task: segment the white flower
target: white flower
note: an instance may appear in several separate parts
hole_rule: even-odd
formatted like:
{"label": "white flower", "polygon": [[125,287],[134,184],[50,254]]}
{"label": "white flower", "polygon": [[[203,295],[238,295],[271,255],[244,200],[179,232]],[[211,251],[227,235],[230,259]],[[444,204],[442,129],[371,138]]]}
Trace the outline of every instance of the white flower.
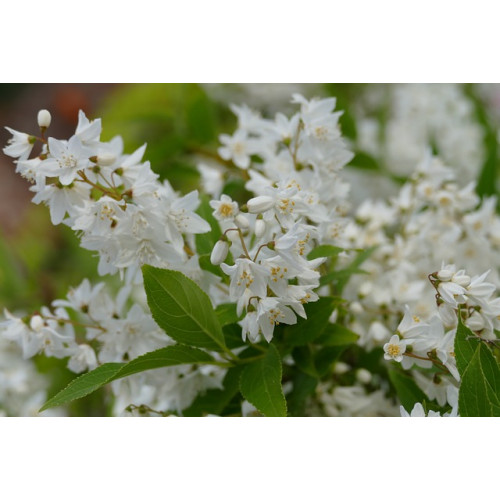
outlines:
{"label": "white flower", "polygon": [[403,406],[400,406],[401,417],[441,417],[441,415],[437,412],[430,410],[426,416],[425,411],[421,403],[416,403],[410,414],[405,410]]}
{"label": "white flower", "polygon": [[39,169],[44,175],[51,177],[58,177],[61,184],[66,186],[72,183],[77,176],[77,173],[86,169],[90,165],[88,153],[83,146],[81,141],[77,136],[73,136],[67,142],[49,138],[48,141],[50,156],[40,164]]}
{"label": "white flower", "polygon": [[465,288],[455,283],[450,281],[446,282],[440,282],[437,288],[438,292],[443,300],[454,308],[458,308],[458,304],[462,304],[466,302],[466,295],[465,297],[466,290]]}
{"label": "white flower", "polygon": [[403,359],[403,355],[406,350],[406,342],[398,337],[398,335],[393,335],[388,343],[383,346],[384,352],[384,359],[389,360],[394,360],[400,363]]}
{"label": "white flower", "polygon": [[75,134],[80,140],[82,144],[87,145],[92,145],[99,141],[100,136],[102,128],[101,122],[101,118],[91,121],[86,117],[84,112],[80,110],[78,116],[78,124],[76,129]]}
{"label": "white flower", "polygon": [[8,140],[8,145],[3,148],[3,152],[7,155],[14,158],[18,158],[20,160],[26,160],[29,156],[33,147],[35,142],[35,138],[25,133],[19,132],[9,127],[4,127],[12,134],[12,138]]}
{"label": "white flower", "polygon": [[263,298],[267,296],[267,280],[270,273],[267,268],[248,259],[244,258],[238,258],[233,266],[229,266],[223,262],[221,265],[223,272],[231,277],[230,288],[230,296],[231,300],[237,300],[243,295],[244,291],[248,289],[252,295]]}
{"label": "white flower", "polygon": [[248,136],[246,132],[242,130],[237,130],[232,137],[226,134],[220,135],[219,139],[224,146],[220,147],[218,150],[219,155],[225,160],[232,160],[236,166],[242,169],[247,169],[250,165],[250,156],[256,152],[253,140],[248,138]]}
{"label": "white flower", "polygon": [[257,309],[258,321],[262,334],[269,343],[272,339],[275,325],[282,323],[291,325],[296,324],[297,319],[293,311],[281,303],[277,298],[268,297],[259,301]]}
{"label": "white flower", "polygon": [[237,203],[233,201],[228,195],[222,194],[220,200],[212,200],[209,202],[210,206],[214,209],[213,215],[216,219],[220,221],[229,220],[233,220],[235,216],[239,213],[239,208]]}
{"label": "white flower", "polygon": [[490,269],[481,275],[473,277],[466,289],[466,294],[469,299],[473,299],[475,303],[481,303],[489,299],[496,290],[496,286],[491,283],[485,282],[486,276],[490,273]]}
{"label": "white flower", "polygon": [[36,188],[37,194],[33,197],[32,202],[36,204],[43,202],[49,206],[51,220],[52,224],[57,225],[63,221],[67,212],[71,216],[76,214],[78,207],[83,206],[85,201],[90,196],[90,186],[84,183],[76,182],[68,184],[70,185],[56,184],[45,185]]}
{"label": "white flower", "polygon": [[97,358],[94,350],[89,345],[85,344],[80,344],[75,348],[74,353],[70,358],[68,362],[68,368],[75,373],[81,373],[87,370],[91,370],[97,367]]}
{"label": "white flower", "polygon": [[423,407],[421,403],[416,403],[413,408],[411,412],[412,413],[409,413],[405,410],[403,406],[400,406],[401,417],[426,417],[426,415]]}

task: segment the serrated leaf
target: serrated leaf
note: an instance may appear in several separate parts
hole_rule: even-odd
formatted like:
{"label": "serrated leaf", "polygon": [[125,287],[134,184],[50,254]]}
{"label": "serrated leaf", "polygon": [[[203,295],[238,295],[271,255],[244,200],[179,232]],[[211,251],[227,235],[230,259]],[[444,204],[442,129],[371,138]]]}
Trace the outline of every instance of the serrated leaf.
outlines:
{"label": "serrated leaf", "polygon": [[390,369],[392,370],[388,370],[389,378],[394,388],[403,407],[410,413],[416,403],[428,403],[428,399],[422,391],[411,377],[397,370]]}
{"label": "serrated leaf", "polygon": [[469,330],[461,321],[458,326],[455,341],[455,356],[459,373],[461,377],[461,382],[459,390],[459,414],[464,417],[500,416],[500,369],[496,360],[488,347]]}
{"label": "serrated leaf", "polygon": [[219,351],[226,349],[222,330],[210,300],[197,284],[178,271],[159,269],[145,264],[142,268],[144,279],[144,285],[150,310],[156,323],[172,338],[180,343]]}
{"label": "serrated leaf", "polygon": [[287,413],[286,401],[283,392],[281,384],[282,368],[280,356],[275,346],[271,343],[266,353],[262,358],[247,365],[242,372],[240,382],[240,390],[243,397],[253,405],[264,415],[270,417],[285,417]]}
{"label": "serrated leaf", "polygon": [[73,380],[68,386],[47,401],[40,410],[40,411],[67,403],[85,396],[95,391],[101,387],[115,380],[137,373],[153,369],[182,364],[209,363],[215,360],[207,353],[198,349],[182,345],[173,345],[147,353],[127,363],[108,363],[101,366],[92,371],[82,375]]}
{"label": "serrated leaf", "polygon": [[307,319],[302,318],[298,318],[297,324],[283,327],[285,341],[288,345],[295,346],[304,345],[313,341],[322,334],[335,307],[337,300],[333,297],[320,297],[318,301],[309,303],[305,305],[305,310],[307,315]]}
{"label": "serrated leaf", "polygon": [[345,250],[343,248],[331,245],[321,245],[310,251],[307,257],[309,261],[321,257],[331,257],[336,256]]}

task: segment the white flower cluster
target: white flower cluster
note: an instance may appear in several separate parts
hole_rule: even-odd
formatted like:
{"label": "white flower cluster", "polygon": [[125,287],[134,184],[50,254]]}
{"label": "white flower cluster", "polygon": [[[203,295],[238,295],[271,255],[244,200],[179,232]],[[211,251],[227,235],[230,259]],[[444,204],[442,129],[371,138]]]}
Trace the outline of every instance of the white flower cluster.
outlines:
{"label": "white flower cluster", "polygon": [[[495,331],[500,325],[500,297],[493,297],[497,289],[495,285],[485,281],[489,271],[479,276],[469,277],[464,270],[456,271],[455,265],[445,265],[439,271],[431,274],[429,278],[436,291],[437,311],[428,320],[424,321],[412,314],[407,306],[404,316],[397,329],[397,333],[384,345],[384,356],[386,360],[393,360],[401,363],[404,369],[411,369],[414,364],[423,368],[437,367],[441,370],[441,374],[435,374],[432,380],[428,380],[421,372],[414,372],[415,379],[430,399],[436,399],[439,405],[449,404],[455,406],[456,387],[460,380],[455,360],[454,345],[459,316],[467,327],[480,338],[487,340],[497,340]],[[447,376],[447,372],[453,376],[455,383]]]}
{"label": "white flower cluster", "polygon": [[[255,342],[261,333],[268,342],[272,339],[274,328],[279,323],[296,324],[296,315],[305,317],[304,304],[319,299],[314,290],[320,285],[318,267],[324,262],[324,258],[310,260],[306,258],[315,241],[323,242],[336,241],[345,221],[345,199],[349,186],[339,178],[338,172],[353,156],[346,148],[338,124],[340,112],[334,112],[335,99],[309,100],[295,94],[293,102],[300,104],[300,110],[290,118],[278,113],[273,120],[261,117],[246,107],[232,107],[238,118],[238,128],[232,136],[222,135],[219,155],[247,173],[246,189],[256,196],[248,201],[245,207],[240,207],[226,194],[211,202],[215,218],[219,221],[224,234],[212,252],[212,264],[221,264],[222,270],[230,277],[229,298],[237,303],[239,316],[245,309],[246,314],[241,323],[244,336]],[[233,264],[225,264],[230,248]]]}
{"label": "white flower cluster", "polygon": [[439,160],[428,155],[396,197],[390,200],[366,200],[358,208],[355,214],[355,220],[346,227],[344,234],[345,241],[339,246],[358,248],[376,247],[374,251],[362,267],[369,274],[352,277],[345,291],[345,297],[351,300],[352,321],[351,328],[361,335],[360,344],[369,348],[387,341],[400,319],[406,303],[419,316],[426,320],[431,316],[434,310],[434,298],[430,287],[426,286],[428,270],[439,268],[442,262],[467,262],[471,273],[480,274],[485,267],[493,269],[489,277],[494,284],[499,284],[497,270],[500,265],[500,220],[495,210],[496,198],[488,198],[481,203],[475,192],[473,182],[462,188],[457,184],[453,170],[443,165]]}
{"label": "white flower cluster", "polygon": [[[129,279],[133,279],[142,263],[164,268],[181,268],[192,254],[192,235],[209,231],[209,224],[193,212],[199,205],[198,192],[194,191],[182,197],[178,196],[167,181],[160,183],[157,174],[153,173],[148,162],[142,161],[145,150],[145,145],[130,155],[123,154],[123,140],[118,136],[108,142],[100,142],[101,120],[89,121],[81,111],[75,134],[68,140],[60,140],[50,137],[45,139],[45,132],[50,123],[50,114],[45,110],[39,114],[40,138],[8,129],[13,135],[9,145],[3,150],[6,154],[17,159],[16,171],[33,183],[31,189],[35,194],[33,202],[38,203],[43,202],[49,206],[52,224],[58,224],[62,222],[81,234],[81,244],[84,248],[98,252],[100,258],[98,270],[101,275],[128,271]],[[40,154],[32,159],[28,159],[36,142],[42,145]]]}
{"label": "white flower cluster", "polygon": [[[458,84],[395,84],[382,87],[370,86],[364,96],[365,104],[358,110],[358,146],[364,151],[380,159],[388,169],[398,175],[411,174],[415,164],[420,162],[427,147],[434,144],[439,155],[446,163],[455,166],[458,175],[469,181],[477,177],[478,172],[484,158],[483,133],[481,126],[476,118],[473,102],[466,96],[462,87]],[[388,116],[384,122],[374,117],[381,113],[380,104],[389,108],[385,112]]]}
{"label": "white flower cluster", "polygon": [[[6,320],[0,323],[3,338],[13,341],[20,347],[24,360],[43,352],[47,357],[68,358],[67,366],[72,372],[79,373],[93,369],[99,364],[110,362],[126,362],[146,353],[175,343],[156,325],[151,315],[139,303],[141,297],[133,297],[133,306],[127,307],[133,287],[129,286],[122,287],[116,297],[112,298],[101,283],[93,287],[85,279],[80,286],[68,292],[66,299],[52,301],[52,308],[42,307],[40,312],[24,318],[19,318],[5,311]],[[190,404],[198,393],[208,388],[219,387],[225,371],[211,366],[193,370],[190,366],[178,366],[135,375],[124,380],[116,381],[112,386],[115,399],[115,412],[120,415],[129,404],[150,404],[162,411],[180,411]]]}
{"label": "white flower cluster", "polygon": [[[31,360],[23,359],[21,351],[17,345],[6,339],[0,337],[0,416],[10,416],[19,417],[39,415],[38,411],[47,398],[47,389],[49,385],[49,377],[37,371],[35,363]],[[64,409],[49,409],[43,416],[64,416]]]}

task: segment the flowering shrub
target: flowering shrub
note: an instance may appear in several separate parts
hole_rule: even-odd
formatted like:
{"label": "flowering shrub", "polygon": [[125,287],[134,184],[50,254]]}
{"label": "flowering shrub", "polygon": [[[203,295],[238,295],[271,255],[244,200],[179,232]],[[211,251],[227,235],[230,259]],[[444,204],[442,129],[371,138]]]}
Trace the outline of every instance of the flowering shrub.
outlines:
{"label": "flowering shrub", "polygon": [[[30,182],[34,203],[47,205],[53,225],[63,224],[75,231],[81,246],[97,255],[99,276],[114,275],[113,284],[83,282],[68,291],[67,296],[26,315],[6,310],[1,327],[2,345],[18,345],[25,360],[41,356],[67,359],[67,368],[79,376],[42,404],[39,391],[35,398],[42,411],[59,407],[106,387],[106,411],[114,415],[237,415],[294,416],[305,415],[500,416],[500,377],[496,331],[500,326],[499,269],[500,225],[494,196],[480,198],[474,180],[462,185],[456,175],[467,166],[462,155],[458,171],[427,151],[391,198],[354,201],[358,185],[350,182],[344,166],[361,161],[352,151],[354,144],[342,136],[335,98],[309,99],[293,94],[294,113],[265,118],[245,105],[230,107],[239,121],[233,135],[221,134],[217,160],[200,164],[201,188],[185,194],[176,192],[167,179],[162,181],[143,158],[146,146],[126,155],[121,137],[101,141],[101,119],[89,120],[81,110],[75,134],[65,141],[48,136],[52,116],[45,110],[38,112],[39,133],[33,135],[8,128],[13,137],[3,151],[15,159],[16,171]],[[413,137],[406,107],[404,88],[395,94],[397,113],[389,122],[383,142],[367,151],[375,157],[386,157],[393,173],[401,160],[405,170],[436,133],[445,160],[454,159],[455,130],[432,103],[441,99],[429,89],[418,87],[425,103],[422,119]],[[462,142],[472,138],[466,156],[481,164],[480,126],[476,123],[457,129]],[[370,144],[370,127],[381,125],[366,117],[371,107],[359,110],[360,143]],[[452,88],[453,115],[472,120],[470,105],[457,105]],[[38,375],[32,366],[26,375],[35,386]],[[0,403],[10,411],[7,400],[0,392]],[[491,171],[480,171],[482,185]],[[237,182],[243,187],[234,194],[230,188]]]}

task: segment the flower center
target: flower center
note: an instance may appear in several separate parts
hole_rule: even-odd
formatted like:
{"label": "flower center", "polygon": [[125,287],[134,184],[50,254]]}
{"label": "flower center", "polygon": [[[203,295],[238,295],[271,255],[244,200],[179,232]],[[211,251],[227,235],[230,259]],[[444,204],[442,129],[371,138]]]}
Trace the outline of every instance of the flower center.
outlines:
{"label": "flower center", "polygon": [[228,217],[232,216],[234,211],[232,205],[227,203],[224,203],[220,205],[219,209],[219,213],[224,217]]}
{"label": "flower center", "polygon": [[401,352],[401,349],[399,345],[391,344],[390,344],[387,349],[387,351],[389,355],[394,357],[398,356]]}

